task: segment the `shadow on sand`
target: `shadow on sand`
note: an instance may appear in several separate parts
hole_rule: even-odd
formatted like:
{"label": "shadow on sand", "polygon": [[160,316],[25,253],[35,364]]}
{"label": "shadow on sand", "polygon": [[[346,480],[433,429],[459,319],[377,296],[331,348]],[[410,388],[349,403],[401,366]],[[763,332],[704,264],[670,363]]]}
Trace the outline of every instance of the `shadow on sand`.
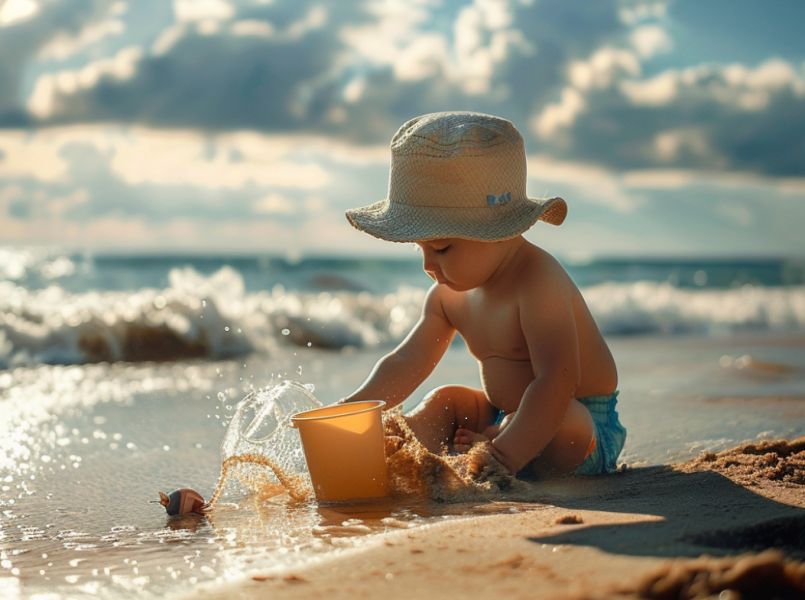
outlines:
{"label": "shadow on sand", "polygon": [[[605,477],[569,479],[541,482],[539,501],[563,508],[645,515],[645,521],[618,524],[578,526],[556,535],[528,537],[534,543],[591,546],[613,554],[666,557],[692,557],[707,553],[718,557],[774,548],[793,558],[805,559],[805,509],[770,499],[734,483],[729,479],[712,471],[685,473],[666,467],[647,467]],[[794,504],[805,504],[805,495],[801,487],[785,489]]]}

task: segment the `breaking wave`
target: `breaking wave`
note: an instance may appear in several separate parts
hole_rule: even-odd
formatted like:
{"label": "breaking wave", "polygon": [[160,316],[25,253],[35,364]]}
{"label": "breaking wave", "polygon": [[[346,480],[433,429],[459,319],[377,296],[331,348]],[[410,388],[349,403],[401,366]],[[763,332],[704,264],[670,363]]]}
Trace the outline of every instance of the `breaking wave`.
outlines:
{"label": "breaking wave", "polygon": [[[287,289],[279,284],[267,291],[246,291],[242,274],[227,266],[208,276],[187,267],[170,269],[167,287],[117,291],[68,292],[55,281],[46,287],[31,289],[10,278],[0,281],[0,369],[40,363],[75,364],[94,362],[222,359],[257,352],[273,352],[286,345],[338,350],[347,347],[365,348],[388,345],[401,341],[418,317],[425,289],[407,285],[385,294],[349,290],[313,292]],[[729,289],[683,289],[666,282],[641,281],[598,284],[581,289],[602,331],[608,335],[662,335],[686,333],[713,335],[743,331],[791,332],[805,330],[805,286],[769,287],[747,285]]]}

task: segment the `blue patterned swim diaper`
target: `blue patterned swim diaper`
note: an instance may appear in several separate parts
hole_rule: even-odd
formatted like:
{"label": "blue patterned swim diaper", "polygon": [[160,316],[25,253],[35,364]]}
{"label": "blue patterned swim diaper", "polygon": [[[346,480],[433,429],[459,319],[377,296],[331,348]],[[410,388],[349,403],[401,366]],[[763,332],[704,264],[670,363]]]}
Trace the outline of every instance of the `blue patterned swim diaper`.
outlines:
{"label": "blue patterned swim diaper", "polygon": [[627,432],[619,420],[616,409],[618,390],[610,395],[577,398],[589,411],[593,419],[595,432],[595,448],[575,471],[576,475],[596,475],[614,472],[617,468],[617,461],[625,442]]}

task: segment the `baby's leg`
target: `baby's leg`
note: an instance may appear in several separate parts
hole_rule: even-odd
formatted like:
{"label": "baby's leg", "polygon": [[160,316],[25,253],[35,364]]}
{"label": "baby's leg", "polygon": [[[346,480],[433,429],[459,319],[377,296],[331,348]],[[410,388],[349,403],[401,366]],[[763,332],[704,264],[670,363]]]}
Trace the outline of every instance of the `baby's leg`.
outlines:
{"label": "baby's leg", "polygon": [[460,427],[479,432],[491,424],[493,417],[493,409],[482,390],[456,385],[438,387],[428,394],[425,398],[405,419],[421,443],[431,452],[438,453],[442,447],[451,445],[456,428]]}
{"label": "baby's leg", "polygon": [[588,409],[582,403],[575,399],[571,399],[564,419],[557,433],[541,454],[529,463],[525,469],[535,476],[542,477],[550,475],[570,473],[583,462],[587,455],[587,451],[594,436],[594,423]]}

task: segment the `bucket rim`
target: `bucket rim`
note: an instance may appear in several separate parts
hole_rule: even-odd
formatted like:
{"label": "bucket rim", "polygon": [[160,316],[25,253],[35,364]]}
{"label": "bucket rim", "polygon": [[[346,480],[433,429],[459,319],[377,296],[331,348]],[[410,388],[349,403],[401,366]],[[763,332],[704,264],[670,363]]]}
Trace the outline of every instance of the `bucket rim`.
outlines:
{"label": "bucket rim", "polygon": [[312,421],[350,416],[372,411],[385,406],[386,402],[382,400],[368,400],[366,401],[360,401],[352,403],[346,403],[344,404],[363,405],[368,405],[363,408],[341,414],[332,415],[308,416],[304,416],[310,413],[333,407],[334,405],[324,406],[300,412],[290,416],[291,423],[299,421]]}

